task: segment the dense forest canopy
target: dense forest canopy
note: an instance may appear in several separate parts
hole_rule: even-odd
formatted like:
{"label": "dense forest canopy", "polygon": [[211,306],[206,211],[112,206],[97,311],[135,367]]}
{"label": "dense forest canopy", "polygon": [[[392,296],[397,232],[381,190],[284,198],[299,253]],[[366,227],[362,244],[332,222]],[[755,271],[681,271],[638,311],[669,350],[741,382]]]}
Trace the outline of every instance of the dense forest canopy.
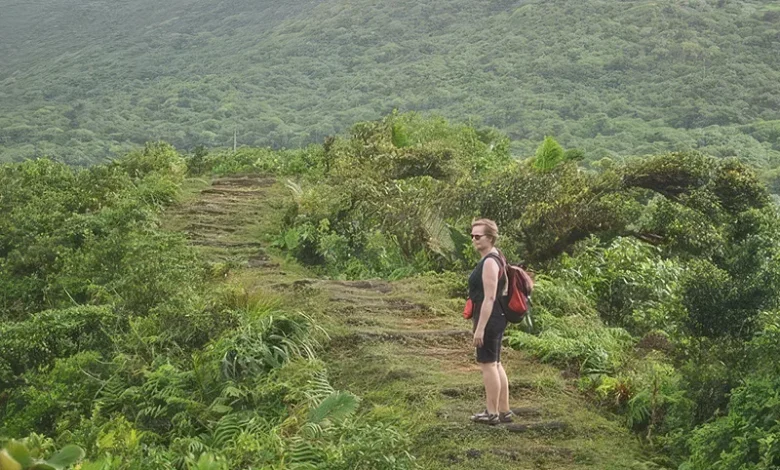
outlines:
{"label": "dense forest canopy", "polygon": [[458,121],[469,120],[501,129],[512,138],[514,154],[528,157],[545,135],[554,135],[563,146],[581,148],[590,159],[617,154],[641,155],[671,150],[697,149],[718,157],[737,156],[773,168],[780,153],[780,27],[780,8],[768,1],[704,0],[616,1],[510,1],[384,2],[329,0],[289,2],[254,1],[212,2],[194,0],[113,2],[43,2],[8,4],[0,18],[0,149],[4,162],[45,155],[82,166],[122,154],[130,147],[161,138],[182,149],[231,145],[236,129],[240,145],[294,148],[346,130],[352,123],[382,117],[392,110],[433,111]]}

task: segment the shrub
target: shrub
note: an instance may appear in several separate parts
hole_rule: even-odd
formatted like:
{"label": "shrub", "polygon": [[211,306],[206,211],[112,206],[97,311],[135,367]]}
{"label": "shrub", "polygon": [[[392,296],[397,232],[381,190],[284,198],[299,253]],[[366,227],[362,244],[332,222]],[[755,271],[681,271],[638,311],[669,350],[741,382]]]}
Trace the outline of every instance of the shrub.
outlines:
{"label": "shrub", "polygon": [[691,470],[705,469],[722,470],[736,470],[741,469],[770,470],[780,466],[780,445],[776,437],[780,431],[780,397],[777,392],[780,388],[780,377],[751,377],[741,386],[732,391],[728,414],[702,426],[694,431],[689,442],[692,457],[680,468]]}
{"label": "shrub", "polygon": [[85,306],[59,310],[52,310],[36,313],[27,321],[0,323],[0,362],[5,364],[4,369],[13,375],[4,379],[2,384],[7,385],[12,376],[21,376],[27,372],[50,366],[55,359],[67,357],[82,351],[92,350],[109,352],[114,342],[111,335],[121,321],[110,306],[95,307],[91,306]]}
{"label": "shrub", "polygon": [[516,330],[507,332],[508,343],[511,347],[528,350],[543,361],[583,374],[612,374],[622,366],[628,357],[633,340],[630,334],[621,328],[605,328],[598,319],[579,316],[555,317],[548,315],[541,309],[536,309],[535,321],[542,325],[542,332],[537,336]]}
{"label": "shrub", "polygon": [[673,332],[681,319],[670,316],[678,302],[678,285],[683,272],[683,266],[675,260],[661,258],[661,250],[632,238],[617,238],[604,248],[593,243],[587,244],[577,256],[563,256],[556,268],[557,273],[579,286],[592,299],[599,314],[608,325],[625,327],[636,334],[642,334],[656,328]]}

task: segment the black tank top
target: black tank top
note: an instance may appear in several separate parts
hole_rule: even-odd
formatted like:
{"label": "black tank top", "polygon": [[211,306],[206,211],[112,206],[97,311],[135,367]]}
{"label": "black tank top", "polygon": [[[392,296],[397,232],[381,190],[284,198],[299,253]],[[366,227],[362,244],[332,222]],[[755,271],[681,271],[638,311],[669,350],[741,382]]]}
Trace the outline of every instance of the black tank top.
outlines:
{"label": "black tank top", "polygon": [[[472,301],[474,309],[472,317],[475,325],[478,322],[482,303],[485,297],[484,287],[482,278],[484,264],[487,259],[492,258],[499,266],[499,277],[497,289],[497,294],[502,291],[507,277],[503,275],[502,262],[497,259],[499,256],[497,253],[491,252],[480,261],[474,269],[468,279],[469,291],[469,297]],[[498,300],[494,303],[491,315],[491,319],[495,317],[500,317],[503,319],[504,315]]]}

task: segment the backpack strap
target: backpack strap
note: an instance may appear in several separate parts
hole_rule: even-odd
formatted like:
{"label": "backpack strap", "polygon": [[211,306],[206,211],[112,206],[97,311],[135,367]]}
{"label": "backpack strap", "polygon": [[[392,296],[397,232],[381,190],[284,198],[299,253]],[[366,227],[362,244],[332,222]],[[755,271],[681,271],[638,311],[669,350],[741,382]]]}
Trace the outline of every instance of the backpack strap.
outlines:
{"label": "backpack strap", "polygon": [[499,275],[498,282],[500,283],[501,277],[506,277],[505,284],[503,290],[502,295],[507,295],[509,282],[507,275],[506,268],[506,261],[501,253],[492,253],[492,252],[485,256],[485,259],[490,258],[494,258],[497,262],[499,266]]}
{"label": "backpack strap", "polygon": [[505,266],[506,262],[500,254],[494,253],[491,252],[485,256],[485,259],[490,258],[494,258],[497,262],[499,266],[500,274],[499,279],[505,270]]}

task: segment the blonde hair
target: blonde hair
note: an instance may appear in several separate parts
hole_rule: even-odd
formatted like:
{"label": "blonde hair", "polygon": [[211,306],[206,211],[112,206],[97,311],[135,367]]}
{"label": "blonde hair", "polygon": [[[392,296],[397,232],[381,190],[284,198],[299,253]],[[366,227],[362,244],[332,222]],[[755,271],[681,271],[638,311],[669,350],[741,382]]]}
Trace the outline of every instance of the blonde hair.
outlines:
{"label": "blonde hair", "polygon": [[497,224],[492,220],[484,218],[480,219],[473,220],[471,227],[480,226],[484,226],[484,234],[489,237],[494,245],[497,243],[499,237],[498,228]]}

